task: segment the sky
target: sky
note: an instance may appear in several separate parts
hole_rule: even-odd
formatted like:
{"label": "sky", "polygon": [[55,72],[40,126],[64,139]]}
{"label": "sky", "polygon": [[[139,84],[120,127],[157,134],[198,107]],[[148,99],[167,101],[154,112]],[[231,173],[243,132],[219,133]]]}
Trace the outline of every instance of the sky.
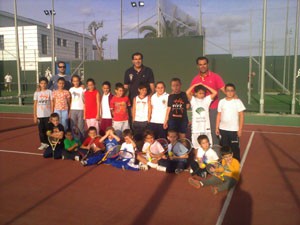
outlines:
{"label": "sky", "polygon": [[[202,25],[206,32],[206,54],[226,54],[231,53],[235,56],[249,56],[251,50],[251,55],[259,55],[261,51],[260,48],[260,42],[262,34],[262,22],[263,0],[182,0],[161,0],[166,6],[170,2],[177,5],[181,10],[186,12],[189,16],[194,17],[195,21],[199,21],[200,9],[199,2],[201,2]],[[104,21],[104,27],[100,30],[99,35],[108,34],[108,41],[104,43],[105,50],[104,55],[106,59],[117,59],[117,45],[120,34],[120,4],[121,0],[54,0],[55,9],[56,13],[55,18],[55,25],[82,33],[83,32],[88,34],[87,27],[90,22],[95,21]],[[290,50],[290,54],[294,54],[293,48],[294,44],[297,0],[268,0],[267,21],[267,47],[266,51],[267,55],[284,55],[285,43],[287,2],[289,2],[288,30],[286,51]],[[123,32],[124,38],[137,38],[137,29],[133,29],[138,25],[138,12],[139,14],[140,27],[144,25],[151,25],[155,27],[157,7],[156,9],[157,0],[145,0],[145,6],[138,9],[132,8],[130,0],[123,0]],[[50,24],[51,17],[44,14],[44,9],[52,9],[52,0],[17,0],[18,15]],[[14,13],[14,0],[0,0],[0,10]],[[141,39],[144,34],[140,34]],[[252,32],[249,31],[252,26]]]}

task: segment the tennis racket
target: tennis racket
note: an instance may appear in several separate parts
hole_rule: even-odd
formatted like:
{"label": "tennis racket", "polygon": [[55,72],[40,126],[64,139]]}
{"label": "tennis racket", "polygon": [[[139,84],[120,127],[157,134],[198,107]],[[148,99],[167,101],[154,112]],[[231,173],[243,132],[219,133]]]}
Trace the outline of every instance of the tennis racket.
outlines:
{"label": "tennis racket", "polygon": [[90,146],[88,150],[84,156],[83,155],[82,160],[85,160],[88,156],[89,155],[93,152],[94,152],[94,150],[96,146],[95,142],[99,139],[100,136],[96,135],[98,136],[95,136],[93,139],[92,137],[88,145],[89,146]]}
{"label": "tennis racket", "polygon": [[[147,160],[151,162],[154,158],[159,158],[160,155],[165,153],[168,149],[168,142],[167,140],[163,138],[160,138],[156,140],[146,149],[146,152]],[[152,154],[152,158],[151,156]]]}
{"label": "tennis racket", "polygon": [[121,150],[118,152],[118,156],[116,160],[128,161],[134,158],[135,158],[135,157],[134,153],[130,152],[126,150]]}
{"label": "tennis racket", "polygon": [[220,162],[216,161],[212,162],[210,162],[206,164],[205,163],[205,167],[208,173],[210,173],[210,174],[219,178],[223,181],[224,181],[224,172],[225,170],[223,166]]}
{"label": "tennis racket", "polygon": [[48,141],[51,147],[52,151],[52,156],[54,160],[54,155],[56,147],[60,140],[57,138],[53,138],[55,137],[48,136]]}
{"label": "tennis racket", "polygon": [[107,159],[114,158],[118,157],[121,147],[121,145],[117,145],[112,147],[105,153],[105,154],[102,158],[97,164],[98,165],[99,165],[106,161]]}
{"label": "tennis racket", "polygon": [[169,155],[170,157],[175,156],[179,157],[190,153],[193,147],[191,141],[186,138],[182,138],[184,139],[178,139],[176,143],[172,146],[171,151],[170,150]]}

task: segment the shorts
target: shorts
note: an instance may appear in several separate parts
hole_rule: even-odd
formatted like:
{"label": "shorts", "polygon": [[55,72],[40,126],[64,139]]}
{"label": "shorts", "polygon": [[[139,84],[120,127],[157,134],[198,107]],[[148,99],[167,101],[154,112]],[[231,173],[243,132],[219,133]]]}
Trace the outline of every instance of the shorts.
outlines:
{"label": "shorts", "polygon": [[179,133],[185,133],[183,134],[187,133],[188,121],[189,120],[183,120],[177,119],[179,120],[175,119],[177,120],[173,119],[170,119],[168,122],[168,130],[174,130]]}

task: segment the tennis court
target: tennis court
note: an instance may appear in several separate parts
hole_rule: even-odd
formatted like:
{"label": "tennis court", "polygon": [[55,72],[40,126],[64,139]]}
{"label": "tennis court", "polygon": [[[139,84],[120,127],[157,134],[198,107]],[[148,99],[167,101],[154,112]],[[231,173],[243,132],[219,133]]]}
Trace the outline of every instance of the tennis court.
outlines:
{"label": "tennis court", "polygon": [[0,163],[1,167],[0,184],[0,200],[1,204],[0,219],[0,224],[120,224],[125,225],[134,224],[209,224],[224,224],[233,225],[264,224],[293,225],[300,224],[299,210],[300,206],[300,183],[299,179],[300,165],[299,139],[300,135],[300,127],[246,125],[241,141],[242,159],[242,179],[238,186],[228,193],[221,193],[215,196],[211,192],[210,187],[198,190],[190,186],[187,181],[189,174],[186,172],[179,175],[162,173],[152,169],[146,172],[123,171],[106,165],[102,165],[98,167],[82,167],[78,162],[62,160],[42,159],[41,151],[35,150],[39,143],[37,128],[32,122],[32,115],[25,114],[0,113]]}

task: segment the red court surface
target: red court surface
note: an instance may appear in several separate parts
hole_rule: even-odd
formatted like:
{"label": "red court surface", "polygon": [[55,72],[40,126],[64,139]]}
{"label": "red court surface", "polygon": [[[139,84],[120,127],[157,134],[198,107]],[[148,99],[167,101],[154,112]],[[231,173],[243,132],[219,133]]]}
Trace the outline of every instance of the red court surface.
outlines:
{"label": "red court surface", "polygon": [[241,142],[242,158],[242,179],[238,186],[228,193],[221,193],[215,196],[211,192],[210,188],[195,189],[188,184],[189,173],[185,172],[179,175],[162,173],[153,169],[146,172],[123,171],[106,165],[87,167],[82,167],[78,162],[62,160],[42,159],[41,152],[35,149],[39,146],[37,127],[32,124],[31,116],[23,114],[2,114],[0,116],[0,208],[0,224],[25,225],[60,224],[67,225],[112,224],[129,225],[160,224],[167,225],[171,224],[202,225],[222,224],[231,225],[274,225],[300,225],[300,190],[300,182],[299,178],[300,168],[300,150],[299,146],[300,128],[246,125]]}

